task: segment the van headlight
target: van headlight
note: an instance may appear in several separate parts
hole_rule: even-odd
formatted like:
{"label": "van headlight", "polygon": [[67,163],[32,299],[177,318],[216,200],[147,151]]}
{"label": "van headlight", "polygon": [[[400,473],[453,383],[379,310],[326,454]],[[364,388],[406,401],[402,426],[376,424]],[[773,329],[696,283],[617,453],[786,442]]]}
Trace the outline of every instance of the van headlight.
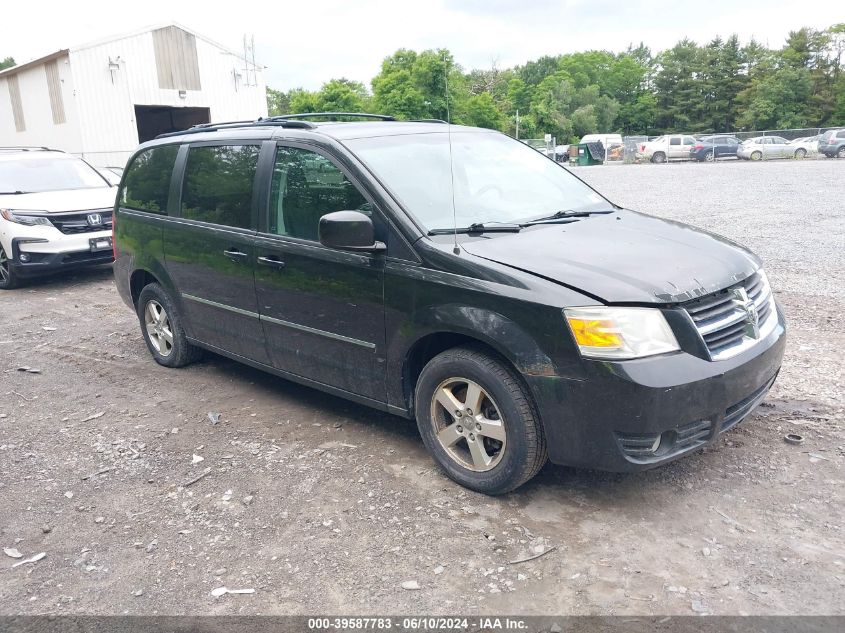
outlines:
{"label": "van headlight", "polygon": [[639,358],[676,351],[680,349],[678,342],[661,311],[654,308],[620,307],[597,307],[564,308],[565,317],[582,356],[586,358],[622,360]]}
{"label": "van headlight", "polygon": [[16,223],[28,226],[37,226],[41,225],[46,226],[53,226],[49,219],[46,217],[19,212],[9,209],[0,209],[0,214],[5,220]]}

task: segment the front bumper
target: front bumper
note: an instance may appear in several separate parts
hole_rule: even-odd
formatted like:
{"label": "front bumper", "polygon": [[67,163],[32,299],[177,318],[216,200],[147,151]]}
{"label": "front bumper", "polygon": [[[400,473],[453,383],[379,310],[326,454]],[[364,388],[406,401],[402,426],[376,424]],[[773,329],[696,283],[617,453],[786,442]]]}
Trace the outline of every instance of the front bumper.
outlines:
{"label": "front bumper", "polygon": [[708,361],[683,353],[622,362],[584,361],[584,375],[579,378],[524,376],[535,398],[544,427],[551,461],[563,465],[615,471],[634,471],[648,469],[673,460],[715,441],[719,434],[738,424],[763,400],[779,371],[785,347],[785,325],[782,313],[778,310],[778,324],[771,333],[745,352],[725,361]]}
{"label": "front bumper", "polygon": [[[12,238],[11,243],[11,255],[9,264],[15,274],[22,277],[30,277],[66,269],[91,265],[112,263],[113,259],[113,252],[111,248],[100,250],[92,250],[90,240],[111,239],[111,231],[98,231],[62,237],[60,241],[52,241],[42,238]],[[28,262],[21,261],[21,253],[28,255]]]}

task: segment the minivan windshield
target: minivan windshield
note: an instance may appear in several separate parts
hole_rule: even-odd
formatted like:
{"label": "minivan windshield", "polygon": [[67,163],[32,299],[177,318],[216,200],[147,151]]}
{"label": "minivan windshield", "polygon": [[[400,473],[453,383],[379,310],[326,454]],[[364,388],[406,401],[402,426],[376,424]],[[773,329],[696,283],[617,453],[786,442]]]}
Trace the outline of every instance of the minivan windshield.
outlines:
{"label": "minivan windshield", "polygon": [[[427,230],[491,223],[516,223],[549,216],[561,211],[596,211],[613,209],[613,205],[557,164],[523,143],[498,133],[452,131],[451,137],[453,172],[450,168],[449,134],[445,131],[436,133],[384,136],[347,140],[348,145]],[[454,185],[455,218],[452,207],[452,181]]]}
{"label": "minivan windshield", "polygon": [[66,190],[110,187],[109,183],[88,164],[78,158],[40,156],[36,158],[27,157],[19,160],[0,160],[0,194],[17,193],[33,193]]}

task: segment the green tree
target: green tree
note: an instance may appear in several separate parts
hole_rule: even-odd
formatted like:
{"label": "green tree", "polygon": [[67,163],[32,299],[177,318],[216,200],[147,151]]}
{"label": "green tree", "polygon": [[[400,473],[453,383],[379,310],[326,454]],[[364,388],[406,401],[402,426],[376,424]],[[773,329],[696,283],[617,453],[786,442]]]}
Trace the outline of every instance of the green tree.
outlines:
{"label": "green tree", "polygon": [[465,124],[499,130],[506,128],[506,121],[503,114],[496,105],[491,94],[487,92],[483,92],[479,94],[469,96],[464,106],[464,110],[463,121]]}
{"label": "green tree", "polygon": [[0,61],[0,71],[5,69],[10,68],[16,65],[16,63],[13,57],[6,57]]}
{"label": "green tree", "polygon": [[290,107],[290,94],[267,87],[267,102],[268,116],[277,116],[287,114],[291,112]]}

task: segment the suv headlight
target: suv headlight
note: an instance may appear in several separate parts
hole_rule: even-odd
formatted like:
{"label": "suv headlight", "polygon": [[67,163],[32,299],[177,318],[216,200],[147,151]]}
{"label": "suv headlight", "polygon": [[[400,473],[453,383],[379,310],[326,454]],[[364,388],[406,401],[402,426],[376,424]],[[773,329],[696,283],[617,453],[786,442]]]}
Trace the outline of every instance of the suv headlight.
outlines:
{"label": "suv headlight", "polygon": [[582,356],[586,358],[623,360],[639,358],[676,351],[680,349],[676,338],[660,310],[653,308],[621,307],[599,307],[581,307],[564,309],[565,317]]}
{"label": "suv headlight", "polygon": [[46,217],[19,212],[8,209],[0,209],[0,214],[5,220],[16,223],[28,226],[53,226],[49,219]]}

